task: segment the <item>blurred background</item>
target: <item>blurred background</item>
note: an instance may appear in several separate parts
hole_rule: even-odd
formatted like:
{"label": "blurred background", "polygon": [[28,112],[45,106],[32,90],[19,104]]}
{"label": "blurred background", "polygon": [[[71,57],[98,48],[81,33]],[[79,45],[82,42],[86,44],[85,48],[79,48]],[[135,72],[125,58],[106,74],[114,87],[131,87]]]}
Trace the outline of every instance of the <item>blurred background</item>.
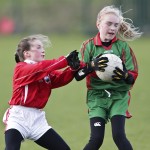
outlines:
{"label": "blurred background", "polygon": [[[16,47],[21,38],[27,35],[36,34],[44,34],[50,37],[52,43],[52,47],[46,51],[46,56],[48,60],[62,55],[66,55],[71,51],[75,49],[79,50],[82,42],[96,35],[98,31],[96,27],[96,20],[98,12],[105,6],[110,5],[115,5],[121,8],[124,13],[124,17],[131,18],[135,26],[140,28],[140,31],[143,32],[143,36],[139,39],[129,43],[137,58],[139,65],[139,76],[134,87],[131,92],[132,96],[130,107],[129,109],[133,116],[126,124],[126,132],[129,139],[133,145],[134,150],[149,150],[150,146],[149,142],[150,136],[150,118],[149,116],[150,112],[149,105],[150,107],[149,92],[149,76],[150,70],[148,69],[150,65],[149,56],[150,52],[148,51],[150,46],[150,1],[148,0],[72,0],[0,0],[0,77],[0,119],[1,121],[5,110],[9,107],[8,102],[11,96],[12,86],[12,81],[13,69],[15,65],[14,54]],[[82,150],[89,138],[90,133],[89,126],[89,122],[87,114],[87,108],[85,103],[86,99],[86,91],[85,80],[77,82],[74,79],[71,83],[64,87],[53,90],[50,100],[44,110],[46,111],[48,121],[53,128],[61,135],[70,146],[72,150]],[[106,131],[104,143],[101,149],[104,150],[116,150],[116,147],[112,139],[111,130],[111,125],[109,122],[106,126]],[[43,149],[32,142],[27,140],[28,141],[22,143],[21,150],[39,150]],[[4,124],[0,121],[0,150],[3,150],[5,145],[4,138]]]}
{"label": "blurred background", "polygon": [[78,32],[89,35],[97,32],[97,29],[95,27],[96,17],[100,9],[107,5],[111,5],[112,4],[121,7],[122,11],[125,12],[124,16],[132,19],[135,25],[141,28],[146,35],[150,33],[150,10],[149,8],[150,4],[150,0],[129,0],[131,1],[125,0],[71,0],[31,0],[33,1],[27,0],[1,0],[0,5],[0,34],[17,33],[47,33],[54,33],[65,34],[69,33]]}

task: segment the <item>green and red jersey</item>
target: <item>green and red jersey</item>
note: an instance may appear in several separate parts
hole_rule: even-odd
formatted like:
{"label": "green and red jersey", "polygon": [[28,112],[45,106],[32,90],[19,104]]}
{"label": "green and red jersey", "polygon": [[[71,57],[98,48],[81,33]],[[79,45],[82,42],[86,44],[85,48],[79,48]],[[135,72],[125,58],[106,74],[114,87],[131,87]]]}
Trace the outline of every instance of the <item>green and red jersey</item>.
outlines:
{"label": "green and red jersey", "polygon": [[[127,42],[121,40],[115,37],[112,41],[110,45],[107,47],[103,45],[102,46],[102,42],[100,39],[100,33],[99,33],[93,38],[89,39],[82,44],[81,49],[79,55],[81,61],[85,63],[88,63],[93,60],[92,59],[100,54],[104,54],[109,53],[119,56],[125,65],[128,71],[128,72],[132,74],[135,80],[137,80],[136,79],[138,75],[138,67],[137,63],[136,58],[132,50],[127,43]],[[98,78],[95,72],[93,72],[86,77],[86,82],[88,90],[89,89],[107,89],[121,91],[126,91],[130,90],[133,85],[126,84],[124,81],[114,82],[108,83],[110,82],[105,82]]]}

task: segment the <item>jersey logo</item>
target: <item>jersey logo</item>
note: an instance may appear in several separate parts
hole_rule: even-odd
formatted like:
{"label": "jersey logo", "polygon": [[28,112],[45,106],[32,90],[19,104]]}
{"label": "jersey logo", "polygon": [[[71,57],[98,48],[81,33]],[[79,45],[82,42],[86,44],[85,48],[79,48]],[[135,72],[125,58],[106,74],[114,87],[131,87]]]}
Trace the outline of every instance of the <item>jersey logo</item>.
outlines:
{"label": "jersey logo", "polygon": [[113,50],[106,50],[108,51],[104,51],[104,54],[113,54]]}
{"label": "jersey logo", "polygon": [[44,80],[48,85],[51,81],[49,76],[45,76],[44,79]]}
{"label": "jersey logo", "polygon": [[95,122],[94,125],[95,127],[100,126],[101,126],[101,122]]}
{"label": "jersey logo", "polygon": [[81,76],[85,74],[85,72],[84,74],[83,69],[82,69],[78,72],[79,76]]}

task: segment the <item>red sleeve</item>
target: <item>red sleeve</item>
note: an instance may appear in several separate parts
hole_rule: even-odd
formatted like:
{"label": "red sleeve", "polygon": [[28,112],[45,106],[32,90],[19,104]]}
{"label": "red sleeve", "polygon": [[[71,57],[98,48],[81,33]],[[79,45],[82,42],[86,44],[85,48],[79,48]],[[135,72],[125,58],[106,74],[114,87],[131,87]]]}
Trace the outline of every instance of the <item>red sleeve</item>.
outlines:
{"label": "red sleeve", "polygon": [[14,82],[19,85],[22,86],[23,86],[30,83],[41,79],[49,73],[55,70],[61,69],[67,66],[67,62],[64,56],[61,57],[57,59],[50,60],[46,60],[33,64],[28,64],[24,62],[18,63],[15,69],[14,78]]}
{"label": "red sleeve", "polygon": [[51,76],[51,80],[52,88],[57,88],[63,86],[67,84],[73,80],[75,71],[73,71],[69,68],[66,69],[62,71],[58,70],[60,71],[54,71],[50,74]]}
{"label": "red sleeve", "polygon": [[80,61],[80,68],[82,68],[86,66],[88,64],[84,63],[86,62]]}

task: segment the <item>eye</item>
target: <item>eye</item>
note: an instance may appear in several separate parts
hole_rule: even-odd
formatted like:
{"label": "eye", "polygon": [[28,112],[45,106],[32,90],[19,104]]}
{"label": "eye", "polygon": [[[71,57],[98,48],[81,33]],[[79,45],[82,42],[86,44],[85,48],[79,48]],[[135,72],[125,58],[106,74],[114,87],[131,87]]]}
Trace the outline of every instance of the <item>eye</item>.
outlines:
{"label": "eye", "polygon": [[117,23],[113,26],[118,27],[120,25]]}
{"label": "eye", "polygon": [[40,44],[38,47],[37,45],[37,49],[41,49],[41,48]]}
{"label": "eye", "polygon": [[42,51],[44,50],[44,47],[40,45],[38,47],[37,45],[37,50]]}
{"label": "eye", "polygon": [[110,26],[113,24],[110,22],[106,22],[107,25]]}

